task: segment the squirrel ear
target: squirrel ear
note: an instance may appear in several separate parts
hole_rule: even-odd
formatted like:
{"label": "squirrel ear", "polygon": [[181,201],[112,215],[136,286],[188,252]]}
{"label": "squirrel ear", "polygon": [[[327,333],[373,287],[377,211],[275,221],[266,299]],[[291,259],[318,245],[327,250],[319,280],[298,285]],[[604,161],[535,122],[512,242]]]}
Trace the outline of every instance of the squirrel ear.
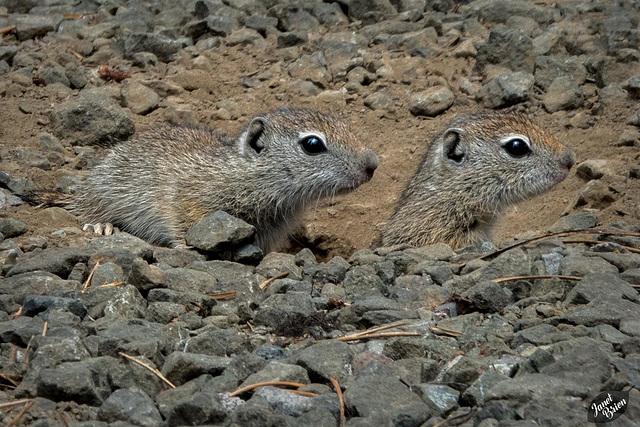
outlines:
{"label": "squirrel ear", "polygon": [[247,128],[243,136],[242,147],[243,151],[248,149],[256,154],[260,154],[265,147],[264,141],[261,138],[264,132],[265,128],[266,119],[262,117],[257,117],[252,119]]}
{"label": "squirrel ear", "polygon": [[452,162],[458,165],[463,163],[466,158],[466,148],[461,139],[462,130],[457,128],[449,128],[442,134],[443,144],[443,155]]}

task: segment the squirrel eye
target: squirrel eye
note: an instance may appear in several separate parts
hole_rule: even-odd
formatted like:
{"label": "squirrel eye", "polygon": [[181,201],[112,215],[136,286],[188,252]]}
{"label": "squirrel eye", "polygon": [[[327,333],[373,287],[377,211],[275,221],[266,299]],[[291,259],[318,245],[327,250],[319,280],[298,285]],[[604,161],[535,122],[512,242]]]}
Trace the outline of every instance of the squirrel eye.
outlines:
{"label": "squirrel eye", "polygon": [[312,155],[317,155],[323,153],[327,151],[327,149],[324,143],[321,138],[311,135],[313,136],[308,136],[299,141],[302,148],[307,154]]}
{"label": "squirrel eye", "polygon": [[511,156],[515,158],[520,158],[525,156],[531,153],[531,148],[529,144],[523,140],[519,138],[515,138],[510,140],[503,145],[504,150]]}

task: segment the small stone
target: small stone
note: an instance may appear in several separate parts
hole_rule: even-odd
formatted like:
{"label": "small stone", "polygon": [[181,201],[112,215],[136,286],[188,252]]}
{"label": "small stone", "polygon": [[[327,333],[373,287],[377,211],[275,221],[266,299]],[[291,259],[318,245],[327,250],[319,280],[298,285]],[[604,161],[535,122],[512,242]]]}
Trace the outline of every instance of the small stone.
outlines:
{"label": "small stone", "polygon": [[0,220],[0,233],[6,238],[10,238],[20,236],[28,231],[27,225],[17,220],[11,218],[7,218],[9,219]]}
{"label": "small stone", "polygon": [[638,143],[640,140],[640,131],[636,129],[632,128],[628,128],[624,130],[617,143],[618,146],[629,146],[640,145]]}
{"label": "small stone", "polygon": [[582,230],[594,227],[598,222],[596,217],[590,212],[579,212],[581,213],[564,216],[557,220],[549,229],[550,232],[558,232],[576,230]]}
{"label": "small stone", "polygon": [[124,47],[125,57],[132,58],[135,53],[142,52],[149,52],[154,54],[160,60],[164,62],[168,61],[180,50],[181,46],[179,42],[160,34],[136,32],[133,32],[123,37],[124,41]]}
{"label": "small stone", "polygon": [[525,72],[517,72],[513,73],[505,73],[493,78],[490,82],[477,92],[476,99],[482,102],[483,105],[488,108],[498,108],[513,105],[525,101],[529,99],[534,82],[533,75]]}
{"label": "small stone", "polygon": [[107,95],[97,89],[84,89],[78,98],[57,105],[51,112],[51,119],[54,132],[58,137],[66,139],[73,145],[102,145],[110,144],[117,140],[124,140],[134,133],[135,128],[134,124],[120,107]]}
{"label": "small stone", "polygon": [[520,29],[511,29],[504,25],[497,25],[491,31],[488,38],[483,44],[479,46],[476,58],[476,69],[481,72],[489,65],[500,65],[508,68],[514,71],[524,71],[528,73],[533,73],[535,64],[536,53],[531,39],[525,32]]}
{"label": "small stone", "polygon": [[569,292],[564,300],[567,305],[584,304],[604,298],[614,299],[621,298],[636,302],[640,302],[638,293],[629,283],[613,274],[596,273],[592,273],[584,276]]}
{"label": "small stone", "polygon": [[364,105],[369,108],[373,110],[385,110],[389,111],[394,109],[395,105],[393,99],[389,96],[383,93],[379,92],[374,92],[374,93],[366,97],[364,101]]}
{"label": "small stone", "polygon": [[607,165],[608,162],[605,160],[589,159],[577,165],[576,170],[577,176],[586,181],[598,179],[602,178],[606,174],[612,173],[608,170]]}
{"label": "small stone", "polygon": [[412,390],[426,403],[436,416],[443,417],[458,407],[458,401],[460,394],[457,390],[451,388],[445,385],[429,384],[418,384],[412,386]]}
{"label": "small stone", "polygon": [[436,86],[419,93],[412,95],[409,102],[410,106],[410,111],[413,115],[420,116],[435,116],[445,111],[453,104],[455,97],[451,90],[443,86]]}
{"label": "small stone", "polygon": [[145,115],[156,109],[160,99],[157,93],[148,87],[130,79],[123,80],[121,87],[121,93],[125,106],[131,109],[134,114]]}
{"label": "small stone", "polygon": [[221,252],[241,245],[250,241],[255,236],[255,228],[245,222],[222,211],[218,211],[206,217],[187,231],[185,238],[187,244],[202,250],[214,252]]}
{"label": "small stone", "polygon": [[513,298],[511,291],[492,281],[485,281],[473,286],[465,291],[462,295],[470,299],[474,307],[482,311],[499,312],[505,307],[512,302]]}
{"label": "small stone", "polygon": [[63,19],[63,16],[58,14],[42,15],[29,14],[27,15],[19,15],[13,18],[16,26],[16,32],[19,40],[22,41],[44,36],[48,33],[56,30]]}
{"label": "small stone", "polygon": [[112,423],[121,422],[125,422],[140,426],[152,426],[157,425],[162,422],[162,418],[152,399],[145,393],[139,390],[125,389],[118,389],[109,396],[100,407],[97,414],[99,420]]}
{"label": "small stone", "polygon": [[579,108],[583,103],[584,98],[579,86],[571,77],[565,76],[555,78],[550,86],[546,95],[544,96],[543,101],[544,106],[547,112],[551,113],[562,110],[570,110]]}
{"label": "small stone", "polygon": [[175,351],[166,358],[161,371],[166,377],[176,385],[180,385],[206,374],[214,376],[220,375],[229,365],[231,361],[228,357],[216,356],[201,354],[186,353],[181,351]]}
{"label": "small stone", "polygon": [[[346,408],[363,417],[370,417],[378,421],[373,425],[386,425],[379,422],[383,420],[390,425],[420,426],[431,416],[431,411],[428,405],[422,401],[418,395],[414,393],[397,379],[379,375],[367,375],[351,381],[344,393],[344,399]],[[384,393],[379,392],[384,389]]]}
{"label": "small stone", "polygon": [[308,36],[306,32],[297,32],[285,32],[278,34],[277,39],[277,44],[278,48],[282,48],[300,45],[306,43],[308,40]]}
{"label": "small stone", "polygon": [[244,28],[233,31],[225,40],[225,44],[228,46],[234,46],[239,45],[244,46],[252,44],[259,44],[264,43],[264,38],[256,31],[252,29],[248,28]]}

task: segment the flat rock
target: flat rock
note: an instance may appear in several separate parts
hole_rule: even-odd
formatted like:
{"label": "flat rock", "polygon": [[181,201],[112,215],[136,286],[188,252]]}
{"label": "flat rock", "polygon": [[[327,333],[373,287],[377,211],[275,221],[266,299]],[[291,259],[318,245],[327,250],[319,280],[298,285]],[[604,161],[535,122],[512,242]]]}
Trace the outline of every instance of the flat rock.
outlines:
{"label": "flat rock", "polygon": [[187,231],[185,238],[187,244],[202,250],[214,252],[220,252],[233,249],[251,241],[255,234],[255,228],[245,222],[222,211],[217,211],[211,215],[207,216]]}
{"label": "flat rock", "polygon": [[409,101],[410,111],[413,115],[420,116],[426,116],[433,117],[445,111],[453,104],[455,97],[451,90],[443,86],[435,86],[419,93],[412,95]]}
{"label": "flat rock", "polygon": [[100,407],[97,415],[99,420],[114,423],[119,421],[133,424],[137,426],[155,426],[162,422],[162,418],[152,399],[145,393],[139,390],[125,389],[118,389],[109,396]]}
{"label": "flat rock", "polygon": [[119,140],[124,140],[134,133],[135,127],[133,122],[119,106],[108,96],[98,89],[83,90],[77,98],[58,104],[51,112],[51,122],[55,135],[67,140],[73,145],[107,145]]}

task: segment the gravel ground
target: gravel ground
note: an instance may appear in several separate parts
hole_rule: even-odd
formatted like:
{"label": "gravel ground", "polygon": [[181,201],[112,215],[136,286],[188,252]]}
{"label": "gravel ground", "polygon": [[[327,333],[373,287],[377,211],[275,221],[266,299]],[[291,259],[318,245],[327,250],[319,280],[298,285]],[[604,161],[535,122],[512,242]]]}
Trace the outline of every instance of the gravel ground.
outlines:
{"label": "gravel ground", "polygon": [[[120,426],[133,425],[340,426],[342,407],[347,426],[587,426],[587,408],[601,392],[629,391],[626,413],[607,426],[640,425],[640,223],[638,148],[640,141],[639,5],[634,2],[565,1],[560,3],[496,0],[462,1],[390,0],[321,2],[233,0],[124,2],[63,0],[47,2],[0,0],[0,109],[0,158],[0,423],[17,425]],[[101,158],[105,147],[159,122],[204,124],[231,131],[260,111],[286,104],[324,109],[348,119],[381,155],[381,177],[350,196],[321,205],[326,217],[304,223],[296,244],[266,255],[251,250],[250,226],[219,213],[202,224],[194,250],[158,248],[125,233],[97,238],[81,231],[79,220],[62,209],[26,206],[22,198],[37,187],[71,191],[78,178]],[[506,241],[453,251],[447,246],[367,248],[397,195],[424,150],[421,142],[454,114],[473,109],[509,107],[529,114],[569,141],[581,160],[571,177],[555,192],[508,214],[502,234]],[[524,239],[548,231],[565,234],[527,243]],[[263,382],[290,382],[289,386],[246,387]]]}

